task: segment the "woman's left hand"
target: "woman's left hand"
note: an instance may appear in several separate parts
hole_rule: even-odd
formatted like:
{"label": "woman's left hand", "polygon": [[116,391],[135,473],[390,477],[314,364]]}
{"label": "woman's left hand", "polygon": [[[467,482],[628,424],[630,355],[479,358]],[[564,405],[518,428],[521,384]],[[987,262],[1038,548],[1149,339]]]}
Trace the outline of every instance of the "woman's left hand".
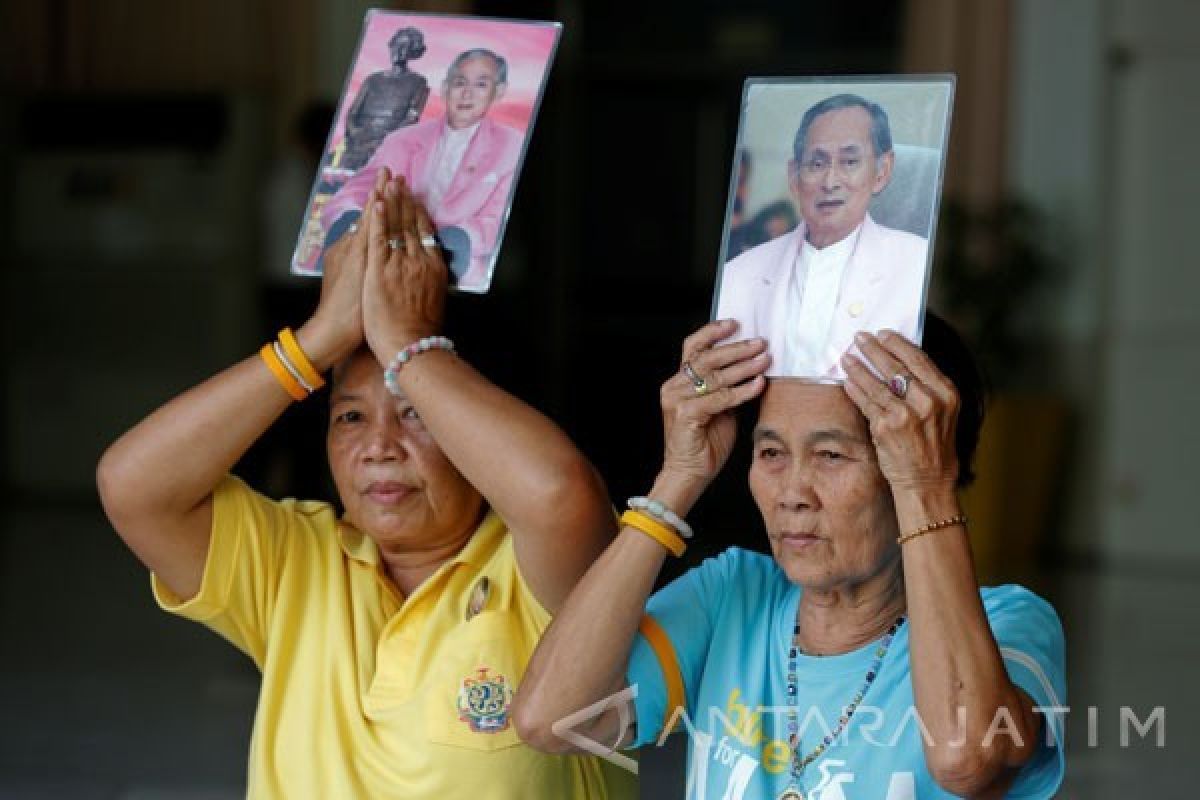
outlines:
{"label": "woman's left hand", "polygon": [[438,245],[426,246],[422,243],[433,239],[434,227],[428,215],[409,191],[402,178],[388,178],[382,200],[369,210],[367,268],[363,286],[362,314],[365,338],[372,351],[381,362],[386,364],[399,350],[422,338],[438,334],[442,328],[448,280],[448,270]]}
{"label": "woman's left hand", "polygon": [[956,426],[960,400],[954,384],[935,367],[929,356],[898,333],[887,331],[878,336],[863,332],[855,338],[861,352],[882,378],[877,377],[859,357],[849,353],[841,360],[847,375],[846,392],[867,419],[881,469],[893,490],[936,488],[954,488],[959,471],[955,445]]}

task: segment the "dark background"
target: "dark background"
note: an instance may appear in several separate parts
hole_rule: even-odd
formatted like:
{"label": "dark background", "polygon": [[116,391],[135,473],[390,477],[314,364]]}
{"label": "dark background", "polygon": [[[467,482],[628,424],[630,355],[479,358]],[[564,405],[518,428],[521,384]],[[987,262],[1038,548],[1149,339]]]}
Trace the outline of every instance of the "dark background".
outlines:
{"label": "dark background", "polygon": [[[997,397],[975,489],[967,499],[981,579],[1027,582],[1054,601],[1068,629],[1072,746],[1065,797],[1192,796],[1200,703],[1189,685],[1200,551],[1188,496],[1198,438],[1184,399],[1196,396],[1200,319],[1192,308],[1195,260],[1186,248],[1188,186],[1198,168],[1187,154],[1200,67],[1197,7],[1173,0],[919,0],[857,3],[707,2],[420,2],[389,7],[564,21],[565,31],[525,164],[490,295],[452,297],[447,326],[461,353],[492,379],[554,417],[599,467],[617,504],[648,489],[662,458],[657,386],[678,367],[682,338],[707,321],[745,76],[955,71],[958,86],[931,304],[959,325],[982,357]],[[208,632],[154,611],[147,576],[103,520],[92,471],[105,445],[169,397],[253,352],[284,323],[299,327],[315,304],[316,285],[291,279],[268,222],[269,185],[281,171],[305,169],[296,120],[315,104],[335,102],[367,4],[359,2],[14,0],[1,8],[0,229],[5,244],[0,289],[0,488],[0,797],[219,798],[240,796],[257,679],[251,664]],[[238,468],[268,494],[333,497],[323,458],[324,397],[293,407]],[[746,453],[740,451],[692,515],[698,538],[663,580],[732,544],[762,549],[762,527],[745,486]],[[646,797],[682,796],[681,741],[645,758]],[[1172,722],[1166,748],[1149,739],[1117,745],[1121,705],[1143,720],[1160,705]],[[1099,746],[1088,747],[1085,707],[1100,708]],[[1171,228],[1138,223],[1153,208]]]}

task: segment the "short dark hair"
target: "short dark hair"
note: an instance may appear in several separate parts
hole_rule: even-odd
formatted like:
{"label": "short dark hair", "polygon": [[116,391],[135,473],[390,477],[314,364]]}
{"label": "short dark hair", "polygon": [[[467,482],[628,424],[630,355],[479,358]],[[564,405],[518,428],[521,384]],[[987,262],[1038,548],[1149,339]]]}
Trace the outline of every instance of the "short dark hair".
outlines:
{"label": "short dark hair", "polygon": [[870,135],[876,158],[893,150],[893,144],[887,112],[878,104],[867,100],[857,95],[844,93],[829,97],[817,103],[808,109],[803,116],[793,142],[793,155],[797,163],[802,161],[803,151],[809,130],[816,118],[826,113],[849,108],[861,108],[869,114],[871,121]]}
{"label": "short dark hair", "polygon": [[496,67],[496,84],[502,84],[507,83],[507,75],[508,69],[506,59],[488,48],[472,48],[459,54],[449,66],[446,75],[446,81],[450,80],[451,76],[458,72],[462,64],[473,58],[486,57],[492,59]]}
{"label": "short dark hair", "polygon": [[970,485],[976,477],[972,463],[978,444],[986,408],[987,394],[986,385],[977,360],[959,333],[944,318],[927,310],[921,347],[944,375],[954,384],[959,396],[959,410],[955,435],[955,444],[959,467],[957,485],[961,488]]}
{"label": "short dark hair", "polygon": [[[970,485],[976,477],[972,463],[978,444],[986,407],[987,391],[983,375],[973,354],[956,330],[945,319],[927,309],[921,349],[928,355],[935,365],[954,385],[958,393],[960,404],[955,435],[955,446],[959,467],[956,483],[959,489]],[[739,425],[745,430],[753,430],[760,414],[763,394],[746,405],[740,415]]]}

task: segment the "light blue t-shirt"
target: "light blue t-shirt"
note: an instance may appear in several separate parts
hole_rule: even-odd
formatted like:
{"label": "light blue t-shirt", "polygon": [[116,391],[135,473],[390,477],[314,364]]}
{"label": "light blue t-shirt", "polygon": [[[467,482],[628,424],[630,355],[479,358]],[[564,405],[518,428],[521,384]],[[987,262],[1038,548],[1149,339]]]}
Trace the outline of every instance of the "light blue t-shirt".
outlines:
{"label": "light blue t-shirt", "polygon": [[[787,661],[801,592],[770,557],[733,547],[673,582],[650,599],[646,611],[663,628],[674,648],[684,686],[687,717],[677,714],[674,727],[690,736],[686,795],[689,800],[766,800],[776,798],[791,782],[791,759],[787,739]],[[903,624],[895,636],[878,675],[842,736],[801,772],[805,800],[922,800],[953,797],[935,782],[926,767],[911,681],[908,626]],[[1065,707],[1064,636],[1057,615],[1046,602],[1022,587],[1010,585],[982,590],[983,603],[1011,681],[1044,709]],[[837,725],[843,709],[860,689],[879,645],[875,643],[848,654],[825,657],[797,655],[798,697],[794,705],[800,727],[802,755],[811,752]],[[637,747],[658,741],[664,725],[668,693],[658,658],[644,637],[636,637],[626,677],[636,691]],[[1020,773],[1007,798],[1052,798],[1065,773],[1062,710],[1041,712],[1044,723],[1038,751]],[[996,724],[999,737],[1014,729],[1001,718]]]}

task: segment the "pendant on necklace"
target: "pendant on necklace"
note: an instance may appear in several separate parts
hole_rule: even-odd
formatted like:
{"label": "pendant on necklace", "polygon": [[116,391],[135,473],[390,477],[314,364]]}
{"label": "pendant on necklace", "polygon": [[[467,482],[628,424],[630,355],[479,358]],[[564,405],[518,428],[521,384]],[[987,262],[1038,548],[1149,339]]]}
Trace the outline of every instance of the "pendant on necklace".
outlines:
{"label": "pendant on necklace", "polygon": [[804,796],[799,788],[794,786],[789,786],[779,795],[777,800],[804,800]]}

